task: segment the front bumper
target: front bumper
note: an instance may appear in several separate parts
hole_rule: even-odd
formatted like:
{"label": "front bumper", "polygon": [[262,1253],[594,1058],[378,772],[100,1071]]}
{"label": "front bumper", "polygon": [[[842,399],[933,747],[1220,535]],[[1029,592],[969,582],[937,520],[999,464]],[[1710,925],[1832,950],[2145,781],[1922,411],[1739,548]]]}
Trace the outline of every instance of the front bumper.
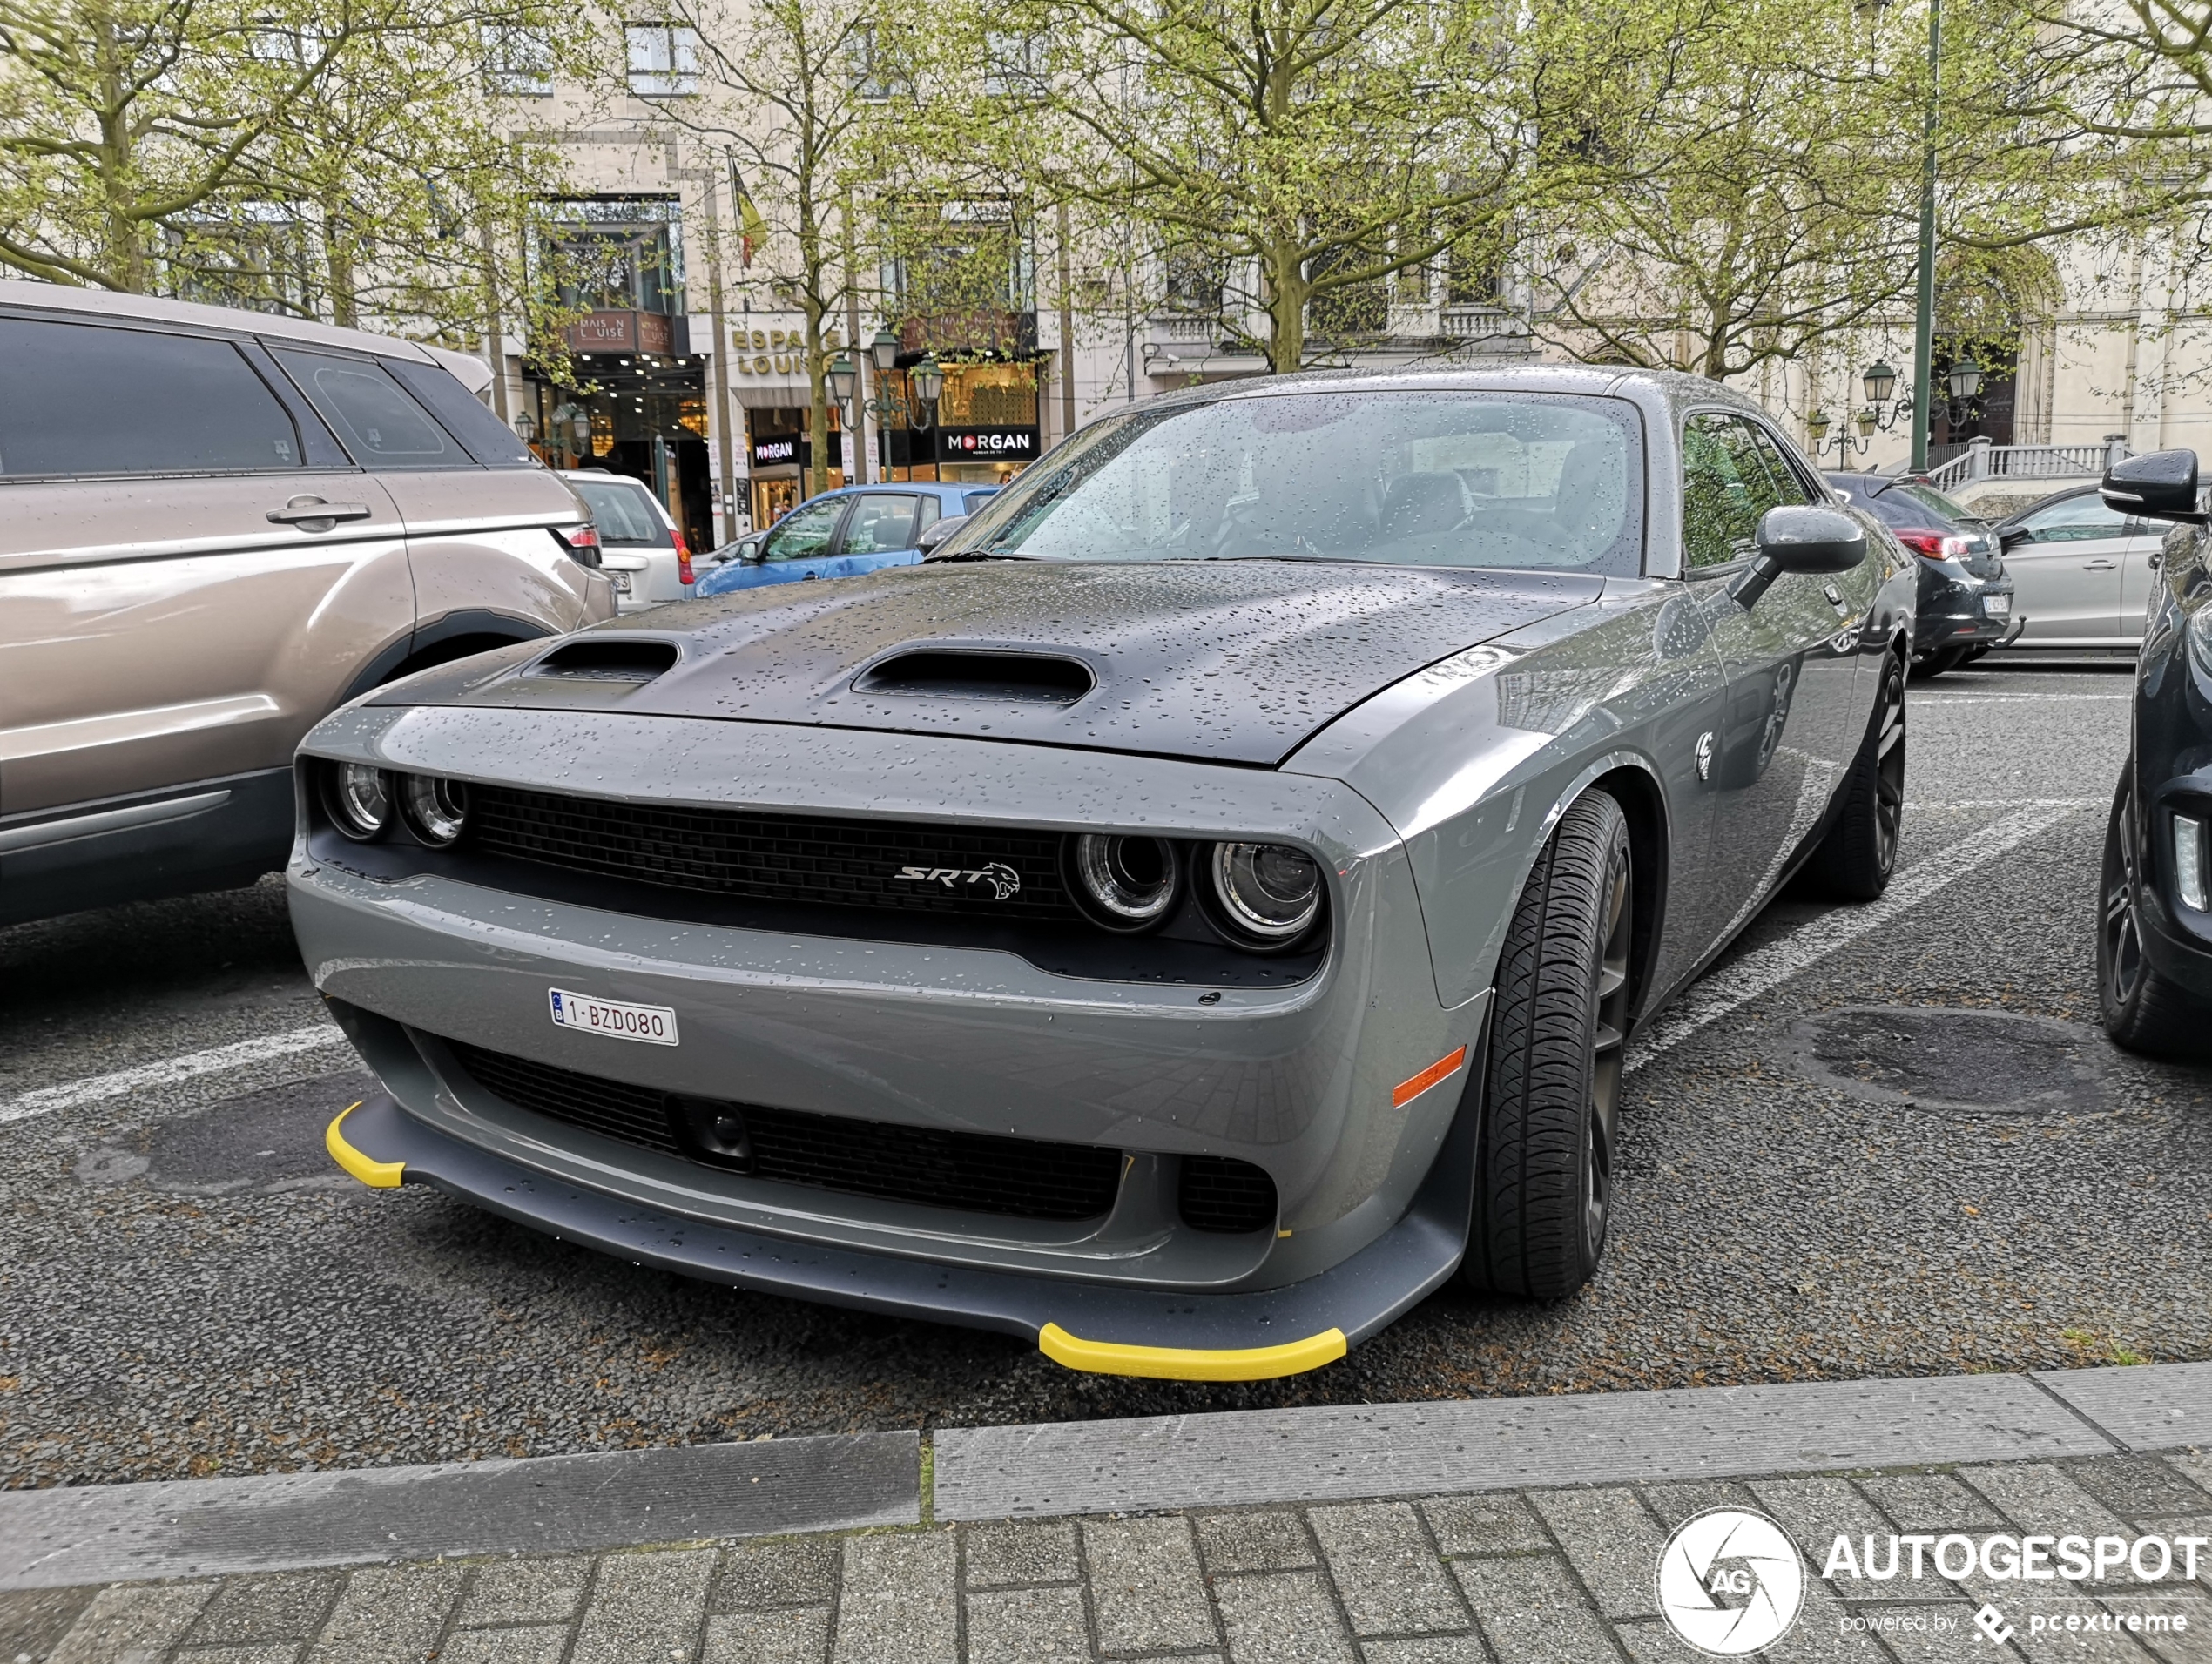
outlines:
{"label": "front bumper", "polygon": [[1267,1380],[1319,1368],[1394,1320],[1445,1283],[1458,1267],[1469,1227],[1481,1069],[1474,1065],[1444,1146],[1408,1212],[1378,1240],[1328,1270],[1284,1288],[1244,1293],[1195,1294],[1113,1287],[807,1244],[685,1217],[568,1183],[423,1125],[382,1093],[340,1114],[326,1135],[332,1155],[353,1176],[376,1189],[421,1182],[554,1236],[639,1263],[720,1283],[890,1315],[1021,1335],[1066,1367],[1097,1373],[1206,1381]]}

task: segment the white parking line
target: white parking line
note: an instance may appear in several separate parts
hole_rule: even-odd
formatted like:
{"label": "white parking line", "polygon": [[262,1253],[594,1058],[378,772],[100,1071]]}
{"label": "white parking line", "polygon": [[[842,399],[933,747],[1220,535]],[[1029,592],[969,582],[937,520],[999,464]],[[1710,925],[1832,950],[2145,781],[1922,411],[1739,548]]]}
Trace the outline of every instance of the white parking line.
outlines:
{"label": "white parking line", "polygon": [[1768,991],[1824,956],[1881,926],[1962,878],[1984,872],[1993,859],[2096,801],[2078,799],[2030,800],[1957,843],[1923,859],[1895,877],[1879,900],[1826,913],[1781,939],[1747,954],[1700,980],[1661,1018],[1656,1027],[1632,1043],[1626,1067],[1632,1071],[1656,1059],[1693,1034]]}
{"label": "white parking line", "polygon": [[2126,701],[2134,698],[2133,691],[2119,693],[1993,694],[1968,694],[1916,693],[1909,696],[1910,704],[1922,707],[1986,703],[2045,703],[2066,701]]}
{"label": "white parking line", "polygon": [[334,1025],[323,1022],[274,1034],[262,1036],[101,1075],[84,1078],[26,1093],[0,1103],[0,1126],[49,1113],[119,1097],[144,1088],[237,1068],[268,1060],[347,1045],[344,1034]]}

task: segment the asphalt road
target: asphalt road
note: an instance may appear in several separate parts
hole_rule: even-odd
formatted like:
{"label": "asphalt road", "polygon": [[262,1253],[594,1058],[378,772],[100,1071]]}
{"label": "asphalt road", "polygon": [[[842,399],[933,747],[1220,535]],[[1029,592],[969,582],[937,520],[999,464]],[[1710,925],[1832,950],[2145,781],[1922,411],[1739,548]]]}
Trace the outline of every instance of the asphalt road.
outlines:
{"label": "asphalt road", "polygon": [[[323,1124],[368,1084],[345,1050],[290,1039],[320,1021],[273,879],[258,889],[0,930],[0,1484],[20,1485],[553,1452],[741,1437],[1327,1402],[1746,1382],[2212,1357],[2212,1071],[2128,1058],[2095,1029],[2091,940],[2096,861],[2128,722],[2126,675],[2035,667],[1960,672],[1913,689],[1908,819],[1896,899],[1868,911],[1781,901],[1687,1000],[1629,1077],[1622,1200],[1602,1274],[1579,1298],[1539,1308],[1447,1293],[1326,1371],[1281,1383],[1218,1388],[1074,1376],[1015,1340],[734,1293],[578,1252],[421,1189],[372,1193],[334,1174],[320,1149]],[[187,1077],[170,1061],[216,1049],[228,1065]]]}

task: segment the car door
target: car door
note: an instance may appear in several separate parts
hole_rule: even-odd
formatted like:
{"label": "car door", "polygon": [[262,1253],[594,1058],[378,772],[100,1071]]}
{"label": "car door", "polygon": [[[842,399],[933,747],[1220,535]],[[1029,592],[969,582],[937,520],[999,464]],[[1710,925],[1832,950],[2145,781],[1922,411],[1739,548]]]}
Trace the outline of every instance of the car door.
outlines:
{"label": "car door", "polygon": [[1852,572],[1831,576],[1784,574],[1748,608],[1734,598],[1732,580],[1748,567],[1758,520],[1770,507],[1811,501],[1812,491],[1757,422],[1732,412],[1703,412],[1689,416],[1684,432],[1684,546],[1686,570],[1706,585],[1706,613],[1727,681],[1726,715],[1712,746],[1713,832],[1699,924],[1714,943],[1732,935],[1764,901],[1791,857],[1819,823],[1864,731],[1866,713],[1856,684],[1859,631],[1879,580],[1871,559]]}
{"label": "car door", "polygon": [[764,543],[758,583],[768,584],[817,579],[829,575],[833,565],[837,531],[853,498],[844,496],[824,496],[802,504],[789,513],[769,533]]}
{"label": "car door", "polygon": [[[2014,610],[2025,621],[2020,639],[2034,644],[2074,642],[2104,644],[2141,637],[2143,604],[2148,594],[2148,558],[2158,544],[2141,526],[2105,505],[2098,493],[2090,490],[2054,499],[2018,517],[2004,536],[2004,562],[2014,584]],[[2130,555],[2138,567],[2132,633],[2122,625]]]}
{"label": "car door", "polygon": [[310,411],[280,394],[280,375],[251,344],[172,328],[0,315],[0,360],[10,367],[0,425],[0,820],[13,828],[8,849],[31,845],[21,818],[219,781],[197,795],[277,794],[288,825],[290,754],[305,731],[338,702],[360,670],[413,631],[415,603],[397,508],[374,480],[352,467]]}
{"label": "car door", "polygon": [[835,542],[833,576],[853,576],[887,566],[914,563],[920,557],[917,544],[920,533],[937,519],[938,499],[933,495],[907,493],[868,492],[856,497]]}

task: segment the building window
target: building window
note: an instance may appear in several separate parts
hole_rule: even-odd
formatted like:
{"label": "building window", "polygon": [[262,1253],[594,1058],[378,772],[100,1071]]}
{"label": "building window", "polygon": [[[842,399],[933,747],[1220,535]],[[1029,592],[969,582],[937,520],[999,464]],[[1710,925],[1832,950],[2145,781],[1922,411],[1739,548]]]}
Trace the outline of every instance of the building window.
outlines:
{"label": "building window", "polygon": [[688,25],[651,23],[627,24],[628,77],[631,91],[644,98],[691,96],[698,92],[699,44],[698,32]]}
{"label": "building window", "polygon": [[495,93],[518,96],[550,96],[552,91],[553,51],[549,33],[545,30],[518,26],[487,25],[483,32],[485,70],[489,84]]}
{"label": "building window", "polygon": [[985,64],[983,87],[986,95],[1001,98],[1042,98],[1047,91],[1045,37],[1034,32],[991,30],[984,36]]}
{"label": "building window", "polygon": [[629,310],[671,315],[683,311],[685,293],[680,241],[680,207],[673,199],[606,199],[564,201],[550,206],[551,226],[542,247],[541,272],[556,291],[563,306],[581,311]]}

